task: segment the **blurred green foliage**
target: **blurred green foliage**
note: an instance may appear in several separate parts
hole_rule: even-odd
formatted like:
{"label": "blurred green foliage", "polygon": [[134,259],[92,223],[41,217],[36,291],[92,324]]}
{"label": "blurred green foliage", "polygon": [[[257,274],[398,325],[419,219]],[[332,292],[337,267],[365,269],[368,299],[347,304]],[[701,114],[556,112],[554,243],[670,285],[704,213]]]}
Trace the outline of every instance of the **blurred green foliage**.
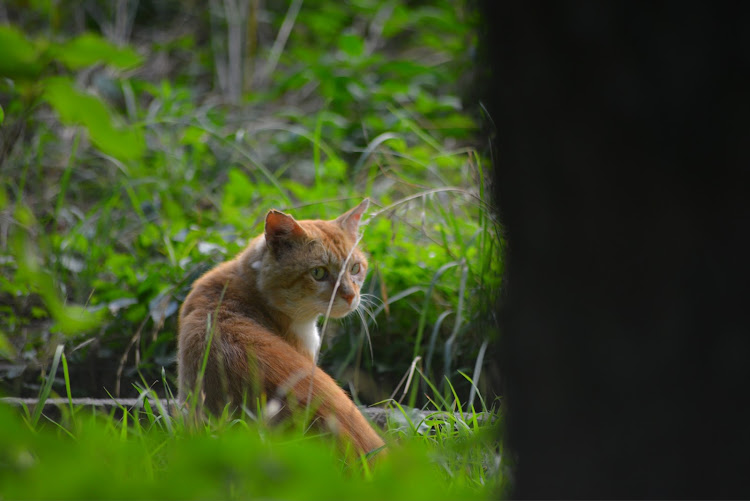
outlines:
{"label": "blurred green foliage", "polygon": [[[0,402],[0,497],[15,499],[126,499],[147,497],[151,499],[259,498],[277,499],[488,499],[506,490],[507,482],[501,472],[501,447],[495,440],[500,422],[497,410],[484,407],[482,416],[473,411],[455,413],[447,402],[436,403],[438,410],[420,418],[395,405],[400,412],[392,415],[386,432],[387,452],[379,451],[372,462],[362,457],[345,460],[330,434],[317,427],[314,434],[303,410],[281,424],[270,425],[260,404],[256,414],[246,411],[240,416],[221,415],[202,420],[190,407],[182,412],[159,400],[154,390],[142,389],[138,400],[143,404],[127,408],[120,404],[108,413],[96,413],[72,403],[68,366],[62,345],[58,345],[37,404],[31,411],[24,405],[21,413]],[[67,402],[56,411],[44,407],[61,364]]]}
{"label": "blurred green foliage", "polygon": [[172,436],[156,432],[128,432],[121,423],[102,417],[83,415],[77,419],[75,429],[67,430],[52,425],[34,432],[8,407],[0,405],[0,495],[9,499],[306,499],[391,499],[395,500],[488,499],[490,491],[465,482],[451,482],[438,470],[426,444],[415,441],[406,446],[393,449],[386,459],[363,473],[361,465],[344,465],[327,443],[316,437],[302,438],[284,434],[261,435],[243,426],[234,426],[213,435],[206,433],[178,433]]}

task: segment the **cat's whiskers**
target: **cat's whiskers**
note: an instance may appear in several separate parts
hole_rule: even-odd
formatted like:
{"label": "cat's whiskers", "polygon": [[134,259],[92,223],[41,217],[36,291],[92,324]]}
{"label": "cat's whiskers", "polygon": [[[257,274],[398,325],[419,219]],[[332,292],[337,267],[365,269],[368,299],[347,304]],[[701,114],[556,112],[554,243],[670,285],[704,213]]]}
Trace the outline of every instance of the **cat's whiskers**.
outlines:
{"label": "cat's whiskers", "polygon": [[360,296],[361,299],[365,300],[370,304],[374,305],[378,301],[382,303],[383,301],[378,297],[373,294],[367,293],[361,293]]}
{"label": "cat's whiskers", "polygon": [[368,326],[363,311],[364,308],[359,307],[355,310],[361,320],[362,326],[367,339],[370,352],[371,356],[371,360],[375,361],[374,360],[374,353],[371,339]]}
{"label": "cat's whiskers", "polygon": [[363,293],[360,296],[360,303],[359,307],[366,313],[373,323],[375,325],[377,325],[377,320],[372,310],[375,307],[376,301],[380,301],[382,304],[382,300],[376,296],[371,294]]}
{"label": "cat's whiskers", "polygon": [[326,311],[324,321],[321,330],[321,337],[325,334],[331,311],[336,297],[337,291],[341,283],[342,278],[345,274],[352,256],[362,238],[361,233],[357,238],[354,244],[350,249],[339,270],[336,281],[332,290]]}

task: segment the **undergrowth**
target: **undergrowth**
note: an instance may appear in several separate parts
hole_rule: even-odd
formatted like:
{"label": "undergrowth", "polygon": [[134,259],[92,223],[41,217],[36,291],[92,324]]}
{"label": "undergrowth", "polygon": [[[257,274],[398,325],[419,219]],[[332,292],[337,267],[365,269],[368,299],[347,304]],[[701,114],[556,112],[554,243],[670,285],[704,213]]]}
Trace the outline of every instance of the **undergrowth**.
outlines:
{"label": "undergrowth", "polygon": [[[67,342],[73,391],[83,396],[130,395],[140,373],[156,381],[163,367],[174,374],[176,311],[196,276],[239,252],[248,240],[261,232],[264,215],[272,207],[302,218],[333,218],[368,196],[372,203],[362,243],[372,265],[365,291],[373,301],[374,320],[364,328],[353,322],[332,326],[321,350],[320,363],[364,402],[384,400],[414,362],[447,393],[447,379],[465,396],[473,390],[458,372],[471,373],[496,328],[487,310],[499,285],[501,236],[488,198],[487,151],[479,136],[479,103],[462,104],[460,81],[472,72],[475,14],[465,3],[439,2],[430,7],[359,0],[347,5],[320,0],[267,5],[261,13],[239,12],[258,23],[254,31],[242,24],[241,36],[259,43],[241,59],[252,67],[230,86],[228,37],[238,35],[230,12],[211,1],[208,9],[179,10],[177,18],[164,3],[122,2],[125,11],[111,11],[110,1],[83,8],[72,2],[35,3],[32,10],[13,0],[6,9],[12,23],[0,27],[0,108],[4,109],[0,150],[0,352],[13,363],[0,367],[0,383],[11,394],[34,396],[57,343]],[[496,392],[497,371],[480,359],[477,385],[485,393]],[[130,45],[124,32],[112,42],[115,26],[130,26]],[[406,403],[423,405],[422,391],[413,391]],[[371,354],[367,347],[365,330],[376,332]],[[242,84],[239,95],[228,88]]]}
{"label": "undergrowth", "polygon": [[[482,406],[479,411],[453,400],[436,403],[436,409],[421,418],[394,402],[387,404],[393,410],[384,434],[387,444],[384,456],[345,461],[330,434],[312,431],[302,411],[280,425],[271,426],[262,404],[240,415],[202,416],[189,404],[180,408],[171,396],[166,379],[164,385],[170,398],[162,401],[153,389],[139,387],[138,405],[130,407],[119,405],[107,413],[73,404],[63,346],[57,346],[50,373],[34,407],[23,406],[22,412],[0,403],[0,496],[12,499],[204,499],[208,498],[351,499],[490,499],[507,488],[501,471],[502,450],[496,440],[501,419],[497,408]],[[56,409],[45,406],[58,365],[62,365],[67,402]]]}

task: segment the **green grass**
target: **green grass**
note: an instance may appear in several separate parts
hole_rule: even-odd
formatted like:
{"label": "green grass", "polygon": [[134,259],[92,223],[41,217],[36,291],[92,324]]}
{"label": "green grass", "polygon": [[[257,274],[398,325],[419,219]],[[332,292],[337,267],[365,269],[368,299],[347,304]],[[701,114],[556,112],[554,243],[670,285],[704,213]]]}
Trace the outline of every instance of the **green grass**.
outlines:
{"label": "green grass", "polygon": [[[497,496],[504,487],[500,472],[501,450],[497,442],[500,417],[496,409],[482,409],[482,421],[476,411],[465,409],[454,400],[416,422],[395,400],[391,405],[401,411],[401,419],[392,419],[385,432],[388,454],[369,464],[365,458],[346,463],[331,436],[311,431],[302,411],[291,420],[275,428],[250,413],[237,417],[222,416],[198,419],[191,405],[186,413],[164,408],[153,390],[141,390],[144,406],[105,413],[71,405],[60,407],[60,418],[54,419],[42,413],[50,385],[45,385],[35,409],[22,412],[0,404],[0,496],[12,499],[144,499],[268,498],[273,499],[488,499]],[[53,371],[64,357],[61,345],[55,352]],[[64,372],[65,388],[71,386]],[[46,379],[53,380],[54,371]]]}

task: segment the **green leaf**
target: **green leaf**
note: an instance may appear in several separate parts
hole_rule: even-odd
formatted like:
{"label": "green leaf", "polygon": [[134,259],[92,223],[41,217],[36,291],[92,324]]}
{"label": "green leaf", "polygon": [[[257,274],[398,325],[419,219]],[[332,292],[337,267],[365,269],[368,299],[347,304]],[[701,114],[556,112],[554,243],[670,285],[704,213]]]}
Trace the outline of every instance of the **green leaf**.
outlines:
{"label": "green leaf", "polygon": [[222,200],[221,209],[224,216],[231,214],[238,216],[240,215],[234,211],[238,209],[243,209],[250,206],[253,199],[257,192],[257,187],[243,171],[236,167],[232,167],[228,173],[228,181],[225,185]]}
{"label": "green leaf", "polygon": [[52,331],[58,331],[67,336],[75,337],[87,333],[100,325],[104,319],[105,314],[105,310],[92,311],[80,305],[63,305],[50,301],[48,297],[48,306],[51,306],[52,315],[55,321],[52,327]]}
{"label": "green leaf", "polygon": [[344,34],[339,39],[339,49],[351,57],[354,58],[361,56],[364,51],[364,42],[362,38],[354,34]]}
{"label": "green leaf", "polygon": [[323,172],[331,178],[336,179],[343,179],[343,177],[346,173],[347,164],[340,158],[336,156],[332,156],[327,159],[323,164]]}
{"label": "green leaf", "polygon": [[6,334],[0,330],[0,357],[8,359],[12,359],[16,355],[16,351],[12,344],[9,341]]}
{"label": "green leaf", "polygon": [[4,111],[2,107],[2,105],[0,105],[0,124],[1,126],[4,121]]}
{"label": "green leaf", "polygon": [[21,31],[14,27],[10,26],[0,26],[0,59],[0,76],[15,78],[31,78],[37,76],[41,71],[43,66],[40,60],[40,53],[35,44],[24,35]]}
{"label": "green leaf", "polygon": [[132,49],[128,47],[117,47],[101,37],[92,33],[86,33],[56,48],[52,52],[53,57],[57,59],[69,68],[74,70],[97,64],[105,64],[124,69],[140,65],[143,59]]}
{"label": "green leaf", "polygon": [[[18,265],[14,279],[15,283],[24,283],[33,291],[39,295],[54,321],[53,330],[68,336],[74,336],[82,334],[100,325],[103,319],[104,310],[91,311],[82,306],[66,304],[65,299],[61,295],[53,277],[48,270],[43,268],[41,259],[38,254],[38,249],[25,232],[17,231],[11,235],[11,249]],[[16,208],[15,216],[18,220],[24,222],[29,226],[35,226],[32,215],[27,207],[20,205]]]}
{"label": "green leaf", "polygon": [[55,377],[60,358],[64,347],[65,346],[61,344],[57,346],[50,370],[45,379],[45,382],[34,410],[31,422],[34,427],[40,418],[46,401],[49,396]]}
{"label": "green leaf", "polygon": [[113,118],[105,104],[98,98],[93,95],[81,92],[76,89],[70,79],[63,77],[54,77],[47,80],[44,95],[45,100],[56,110],[64,124],[71,125],[83,125],[87,130],[90,138],[94,145],[103,152],[121,160],[125,160],[139,158],[143,153],[145,147],[143,137],[139,130],[132,127],[128,128],[116,127]]}
{"label": "green leaf", "polygon": [[385,63],[381,66],[380,71],[387,76],[391,78],[396,78],[402,81],[413,78],[418,75],[430,74],[430,68],[422,64],[421,64],[407,60],[393,60]]}
{"label": "green leaf", "polygon": [[384,38],[390,38],[404,31],[412,21],[408,9],[401,5],[396,5],[390,17],[384,24],[382,34]]}

